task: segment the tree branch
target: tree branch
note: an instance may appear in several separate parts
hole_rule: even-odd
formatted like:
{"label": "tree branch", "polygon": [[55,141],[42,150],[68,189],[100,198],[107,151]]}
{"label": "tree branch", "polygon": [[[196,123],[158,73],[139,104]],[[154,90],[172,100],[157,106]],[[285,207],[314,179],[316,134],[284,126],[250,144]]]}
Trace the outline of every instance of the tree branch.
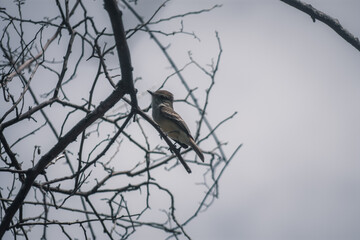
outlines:
{"label": "tree branch", "polygon": [[360,51],[360,43],[359,39],[352,34],[342,26],[338,20],[316,9],[309,4],[307,4],[298,0],[279,0],[289,5],[294,7],[303,12],[309,14],[312,19],[314,23],[316,19],[324,23],[334,30],[337,33],[345,40],[349,43],[359,51]]}
{"label": "tree branch", "polygon": [[104,9],[108,12],[111,22],[116,44],[119,59],[121,70],[122,80],[127,93],[131,96],[132,107],[135,108],[137,107],[137,103],[136,92],[134,87],[133,78],[132,72],[133,68],[131,64],[131,60],[130,53],[126,40],[125,32],[122,19],[122,13],[118,7],[116,0],[104,0]]}

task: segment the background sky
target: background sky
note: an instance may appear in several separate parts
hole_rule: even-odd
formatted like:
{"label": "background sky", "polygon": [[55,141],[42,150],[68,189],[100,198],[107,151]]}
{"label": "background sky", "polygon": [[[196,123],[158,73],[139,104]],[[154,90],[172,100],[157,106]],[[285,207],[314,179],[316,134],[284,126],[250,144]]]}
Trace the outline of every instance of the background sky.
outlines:
{"label": "background sky", "polygon": [[[170,1],[160,13],[159,18],[210,7],[216,4],[224,4],[211,12],[185,18],[184,25],[186,30],[195,32],[201,41],[188,37],[163,39],[171,44],[170,52],[180,67],[188,61],[188,50],[202,64],[209,63],[211,58],[217,56],[216,30],[219,34],[223,50],[223,55],[207,115],[213,125],[237,111],[236,117],[219,129],[218,136],[229,143],[225,148],[230,154],[240,143],[244,144],[220,180],[220,197],[208,210],[200,215],[184,229],[195,239],[213,240],[220,239],[265,240],[360,239],[360,90],[360,53],[328,27],[319,21],[313,23],[310,17],[294,8],[279,1],[264,0],[252,1],[248,0],[196,1]],[[157,89],[169,72],[165,60],[159,49],[144,35],[129,42],[134,68],[134,76],[144,78],[137,86],[140,106],[146,107],[150,99],[146,89]],[[360,37],[360,1],[354,0],[305,1],[316,8],[338,19],[343,26],[356,36]],[[183,73],[193,86],[207,87],[209,82],[201,77],[198,72],[189,70]],[[154,9],[153,1],[145,3],[138,1],[144,17],[150,17]],[[169,81],[166,88],[178,96],[182,94],[175,82]],[[191,119],[191,113],[186,113],[186,107],[178,103],[176,108],[184,119]],[[105,11],[94,8],[94,12],[98,11],[98,20],[109,21]],[[134,19],[125,13],[125,27],[136,25]],[[146,239],[148,232],[139,232],[138,239]],[[180,26],[173,23],[163,27],[170,30]],[[188,179],[174,184],[192,184]],[[183,171],[175,177],[187,178]],[[190,129],[195,129],[195,123],[188,122]],[[181,197],[178,201],[180,210],[182,206]],[[162,236],[150,235],[156,239]],[[171,182],[177,179],[167,179]]]}
{"label": "background sky", "polygon": [[[358,104],[360,99],[360,54],[333,31],[320,22],[313,23],[309,16],[279,1],[225,1],[223,7],[211,14],[219,14],[215,21],[210,20],[216,18],[206,14],[203,27],[208,23],[219,31],[224,49],[224,56],[218,79],[215,97],[218,104],[208,111],[210,116],[235,110],[239,112],[236,119],[224,127],[222,133],[231,143],[243,142],[244,146],[222,179],[220,198],[208,212],[200,216],[192,227],[196,239],[360,239],[360,233],[360,149],[360,109]],[[342,25],[356,36],[360,36],[360,1],[305,1],[338,19]]]}
{"label": "background sky", "polygon": [[[243,239],[247,240],[278,239],[360,239],[360,107],[360,53],[320,21],[314,24],[309,16],[279,1],[222,1],[223,7],[197,18],[190,25],[201,39],[204,49],[216,41],[212,41],[214,29],[219,32],[224,52],[212,100],[213,102],[207,116],[214,122],[234,111],[238,111],[236,118],[221,128],[220,136],[229,142],[229,149],[240,143],[245,143],[236,158],[230,165],[220,183],[220,197],[206,213],[202,214],[187,228],[195,239]],[[322,11],[338,19],[342,25],[356,36],[360,36],[360,1],[305,1]],[[174,2],[168,6],[166,14],[209,5],[209,1],[197,1],[196,5]],[[195,54],[204,51],[196,46],[186,45]]]}

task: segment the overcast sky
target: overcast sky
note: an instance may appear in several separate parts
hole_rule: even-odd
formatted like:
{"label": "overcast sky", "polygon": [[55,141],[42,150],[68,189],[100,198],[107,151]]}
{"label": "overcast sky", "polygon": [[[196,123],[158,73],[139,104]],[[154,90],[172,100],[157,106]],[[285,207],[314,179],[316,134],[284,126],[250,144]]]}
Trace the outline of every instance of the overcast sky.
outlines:
{"label": "overcast sky", "polygon": [[[207,115],[214,125],[237,110],[237,116],[219,129],[218,136],[229,144],[225,148],[230,154],[240,143],[244,144],[220,180],[220,198],[205,212],[184,228],[196,240],[240,239],[245,240],[315,240],[360,239],[360,61],[360,53],[328,27],[319,21],[313,23],[309,16],[277,0],[245,0],[199,1],[171,1],[161,12],[160,17],[212,7],[215,3],[224,5],[210,12],[184,20],[185,29],[195,32],[201,41],[190,38],[171,39],[172,46],[169,50],[180,66],[187,62],[188,51],[205,64],[217,54],[216,30],[219,34],[223,50],[223,56]],[[135,77],[140,76],[144,79],[138,86],[140,107],[146,107],[150,99],[145,90],[158,88],[164,78],[158,78],[163,68],[154,71],[154,63],[167,64],[156,45],[148,45],[149,37],[142,37],[130,42]],[[338,19],[343,27],[360,38],[360,0],[306,1],[316,8]],[[193,78],[194,86],[206,87],[209,82],[198,82],[197,74],[189,72],[186,79]],[[177,107],[185,119],[191,119],[191,115],[186,113],[186,107],[178,103]],[[176,95],[181,93],[170,80],[166,87]],[[133,18],[125,18],[125,24],[134,26]],[[101,8],[103,19],[108,22],[106,12]],[[189,122],[190,129],[194,129],[195,123]],[[148,236],[145,231],[139,238]],[[180,184],[193,184],[185,181]],[[178,203],[181,210],[181,198]],[[164,71],[164,76],[170,73]]]}
{"label": "overcast sky", "polygon": [[[360,53],[325,25],[319,22],[313,23],[309,16],[279,1],[223,1],[224,7],[202,17],[196,25],[203,33],[208,32],[211,37],[211,28],[219,30],[224,50],[224,54],[213,100],[217,102],[209,111],[209,117],[219,114],[228,114],[234,110],[239,112],[236,119],[222,129],[222,133],[232,146],[240,142],[245,144],[222,178],[220,199],[206,212],[197,219],[197,223],[189,226],[195,239],[243,239],[247,240],[308,239],[360,239],[360,106]],[[360,36],[360,1],[305,1],[322,11],[338,19],[342,25],[356,36]],[[174,4],[173,9],[180,7]]]}

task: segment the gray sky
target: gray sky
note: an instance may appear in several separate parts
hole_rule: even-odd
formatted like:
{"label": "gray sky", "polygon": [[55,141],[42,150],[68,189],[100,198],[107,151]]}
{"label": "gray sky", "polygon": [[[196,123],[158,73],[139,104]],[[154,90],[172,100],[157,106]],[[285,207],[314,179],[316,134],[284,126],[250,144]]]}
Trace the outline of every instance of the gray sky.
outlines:
{"label": "gray sky", "polygon": [[[189,227],[195,239],[308,239],[360,239],[360,149],[360,109],[358,105],[360,98],[360,53],[341,38],[332,30],[320,22],[313,23],[309,16],[279,1],[224,1],[224,6],[210,14],[201,16],[203,21],[198,23],[200,31],[211,33],[210,27],[219,30],[224,50],[224,57],[221,65],[213,101],[217,102],[209,111],[210,119],[218,114],[227,114],[235,110],[239,112],[235,120],[223,127],[221,133],[229,142],[229,148],[240,142],[245,143],[236,159],[232,162],[221,182],[221,191],[220,198],[211,209],[197,219],[197,223]],[[305,1],[338,19],[342,25],[356,36],[360,36],[360,1]]]}
{"label": "gray sky", "polygon": [[[170,52],[180,67],[187,62],[187,52],[191,51],[196,59],[204,64],[217,54],[216,30],[219,34],[224,52],[207,116],[214,125],[237,110],[237,116],[219,129],[218,136],[229,144],[224,148],[230,153],[240,142],[244,145],[226,171],[220,183],[220,198],[205,212],[187,226],[186,230],[193,239],[215,240],[219,239],[266,240],[315,240],[360,239],[360,107],[360,53],[328,27],[320,22],[313,23],[309,16],[279,1],[272,0],[244,1],[227,0],[219,1],[171,1],[159,15],[166,16],[210,7],[216,4],[224,4],[221,8],[199,16],[191,16],[183,22],[186,30],[195,32],[201,41],[194,40],[190,37],[163,39],[164,43],[171,42]],[[157,47],[149,41],[148,37],[138,37],[130,42],[135,77],[141,76],[143,80],[136,86],[140,92],[139,103],[144,108],[150,100],[145,90],[157,88],[169,73],[168,65]],[[360,1],[353,0],[311,1],[305,0],[316,8],[338,19],[342,25],[356,36],[360,37]],[[160,181],[166,181],[187,188],[197,176],[195,169],[193,176],[189,177],[181,171],[172,176],[165,173],[156,177]],[[208,81],[192,70],[183,73],[193,86],[207,87]],[[177,199],[177,211],[185,211],[179,216],[186,219],[189,197],[184,189],[184,196]],[[191,119],[191,113],[186,113],[186,106],[179,103],[175,106],[184,119]],[[170,81],[165,87],[176,95],[181,93],[176,82]],[[138,234],[138,239],[145,239],[149,233],[145,230]],[[105,11],[99,17],[103,17],[104,22],[108,21]],[[133,26],[133,20],[128,17],[126,24]],[[190,129],[195,129],[195,123],[188,122]],[[154,239],[163,235],[151,232]],[[180,26],[169,24],[169,29]],[[179,183],[179,176],[184,180]]]}

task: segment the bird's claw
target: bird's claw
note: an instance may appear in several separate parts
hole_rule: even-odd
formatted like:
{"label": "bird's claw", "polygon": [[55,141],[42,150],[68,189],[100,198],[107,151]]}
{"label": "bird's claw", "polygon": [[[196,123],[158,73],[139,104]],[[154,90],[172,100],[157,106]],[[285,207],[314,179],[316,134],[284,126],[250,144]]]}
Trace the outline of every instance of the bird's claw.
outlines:
{"label": "bird's claw", "polygon": [[[181,146],[177,147],[176,143],[173,144],[173,145],[175,149],[179,152],[180,152],[181,148]],[[172,149],[169,147],[169,151],[172,153],[174,153]]]}

